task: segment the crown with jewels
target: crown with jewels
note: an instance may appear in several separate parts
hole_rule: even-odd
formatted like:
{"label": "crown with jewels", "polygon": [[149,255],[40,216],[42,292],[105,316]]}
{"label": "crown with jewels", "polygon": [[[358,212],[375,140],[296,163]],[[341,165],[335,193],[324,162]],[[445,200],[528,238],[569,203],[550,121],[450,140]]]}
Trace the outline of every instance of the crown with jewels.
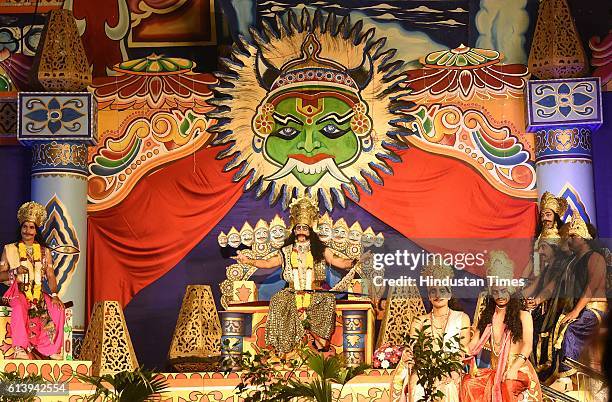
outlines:
{"label": "crown with jewels", "polygon": [[34,201],[29,202],[25,203],[18,209],[17,218],[20,225],[27,221],[32,222],[37,226],[35,227],[41,227],[44,223],[47,217],[47,213],[44,206]]}
{"label": "crown with jewels", "polygon": [[567,200],[562,197],[556,197],[550,192],[546,191],[541,197],[540,206],[540,211],[543,211],[545,209],[549,209],[556,213],[560,218],[564,215],[568,208]]}
{"label": "crown with jewels", "polygon": [[570,236],[573,235],[578,236],[586,240],[590,240],[593,238],[589,232],[586,222],[582,218],[577,210],[574,210],[568,233]]}
{"label": "crown with jewels", "polygon": [[319,211],[318,204],[315,198],[311,197],[308,195],[304,195],[292,201],[290,205],[290,212],[291,218],[290,222],[292,227],[298,224],[305,224],[314,229],[317,227]]}
{"label": "crown with jewels", "polygon": [[489,257],[486,264],[487,270],[487,276],[496,277],[502,279],[514,279],[514,263],[509,257],[505,251],[496,250],[489,252]]}
{"label": "crown with jewels", "polygon": [[324,58],[320,54],[322,49],[321,44],[313,33],[309,33],[305,38],[301,46],[301,52],[299,57],[289,61],[280,68],[280,74],[271,87],[271,92],[275,92],[283,87],[297,84],[306,85],[309,83],[324,84],[326,83],[344,87],[352,92],[358,92],[358,85],[348,72],[345,67],[333,60]]}
{"label": "crown with jewels", "polygon": [[454,277],[454,272],[453,268],[445,264],[441,264],[429,263],[423,267],[421,274],[424,277],[431,277],[435,279],[439,279],[452,278]]}

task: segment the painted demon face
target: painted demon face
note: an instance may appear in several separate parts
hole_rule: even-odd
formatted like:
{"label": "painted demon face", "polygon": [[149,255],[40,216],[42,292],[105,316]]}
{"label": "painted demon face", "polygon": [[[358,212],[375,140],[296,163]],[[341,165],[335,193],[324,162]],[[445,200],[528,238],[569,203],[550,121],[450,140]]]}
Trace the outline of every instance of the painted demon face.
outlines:
{"label": "painted demon face", "polygon": [[292,174],[305,186],[312,186],[328,173],[334,178],[342,182],[349,182],[348,177],[342,172],[342,168],[351,164],[360,150],[360,140],[351,127],[351,120],[356,115],[351,103],[350,97],[339,92],[323,91],[308,92],[292,91],[282,96],[274,108],[272,133],[266,138],[264,145],[264,154],[278,166],[278,170],[267,178],[273,181]]}

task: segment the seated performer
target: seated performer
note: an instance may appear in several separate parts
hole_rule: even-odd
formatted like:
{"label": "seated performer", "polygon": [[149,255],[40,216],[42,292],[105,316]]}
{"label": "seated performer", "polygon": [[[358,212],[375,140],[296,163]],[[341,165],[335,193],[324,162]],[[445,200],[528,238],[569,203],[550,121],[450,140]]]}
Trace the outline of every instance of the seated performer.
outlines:
{"label": "seated performer", "polygon": [[569,265],[569,286],[566,291],[568,300],[565,304],[555,332],[555,373],[548,382],[551,383],[558,378],[570,376],[576,372],[562,362],[567,357],[577,360],[587,340],[598,328],[607,312],[606,285],[606,262],[602,255],[592,249],[593,236],[589,232],[586,224],[576,211],[570,224],[568,245],[575,255]]}
{"label": "seated performer", "polygon": [[[46,219],[46,212],[43,206],[34,202],[27,202],[20,207],[17,215],[20,226],[20,238],[17,242],[5,245],[0,261],[0,281],[10,281],[10,286],[2,298],[8,301],[12,310],[10,327],[15,359],[29,359],[28,351],[34,351],[41,355],[57,360],[62,358],[63,333],[65,317],[63,304],[57,295],[57,284],[51,254],[38,231]],[[52,294],[50,296],[42,291],[42,284],[45,279]]]}
{"label": "seated performer", "polygon": [[[325,247],[313,229],[317,226],[318,210],[316,201],[306,196],[293,201],[290,208],[292,232],[278,253],[266,260],[252,259],[239,252],[234,258],[241,263],[264,269],[282,266],[282,277],[290,285],[271,297],[265,335],[266,343],[274,348],[280,353],[288,353],[294,350],[307,333],[313,338],[313,344],[317,349],[324,350],[329,348],[331,336],[335,328],[335,298],[333,293],[318,292],[326,276],[326,263],[341,269],[353,269],[358,261],[337,257],[329,248]],[[352,278],[355,272],[354,268],[345,279]]]}
{"label": "seated performer", "polygon": [[[470,319],[466,313],[452,309],[449,302],[454,302],[451,288],[444,286],[433,286],[427,286],[428,296],[433,308],[430,313],[415,318],[411,326],[411,337],[416,336],[417,332],[427,326],[426,333],[435,339],[443,339],[445,346],[448,341],[454,350],[466,352],[470,337]],[[406,351],[394,375],[394,386],[402,381],[400,402],[416,402],[424,397],[424,390],[422,386],[416,383],[418,379],[415,373],[411,370],[413,365],[412,360],[419,358]],[[453,372],[451,376],[442,380],[437,384],[437,388],[444,394],[443,401],[459,402],[459,392],[461,381],[461,373]],[[454,277],[453,269],[448,266],[431,264],[423,268],[422,277],[428,277],[432,280],[440,280]],[[438,347],[436,342],[433,347]]]}
{"label": "seated performer", "polygon": [[561,246],[562,240],[560,235],[556,228],[543,230],[537,242],[537,249],[540,260],[540,274],[536,281],[521,292],[526,299],[525,308],[532,313],[534,329],[532,361],[535,362],[536,370],[541,380],[547,378],[552,364],[552,346],[551,341],[556,324],[563,307],[565,289],[567,282],[567,270],[571,256],[563,251]]}
{"label": "seated performer", "polygon": [[[491,283],[486,301],[486,306],[479,320],[469,347],[471,370],[463,379],[461,389],[461,400],[468,401],[504,402],[509,401],[542,401],[542,394],[537,375],[528,358],[532,350],[533,325],[531,315],[521,309],[520,299],[511,293],[515,290],[509,286],[499,285],[502,281]],[[487,276],[504,280],[513,278],[513,264],[503,251],[492,251],[488,264]],[[483,347],[487,342],[491,350],[491,368],[479,369],[475,368],[475,358]]]}

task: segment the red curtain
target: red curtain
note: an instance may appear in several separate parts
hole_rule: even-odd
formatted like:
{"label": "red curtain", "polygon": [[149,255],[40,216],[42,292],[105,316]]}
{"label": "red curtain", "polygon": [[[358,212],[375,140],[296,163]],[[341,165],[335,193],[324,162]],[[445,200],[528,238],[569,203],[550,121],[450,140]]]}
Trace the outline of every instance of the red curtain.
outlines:
{"label": "red curtain", "polygon": [[[162,276],[178,263],[229,211],[242,194],[242,184],[231,182],[231,174],[221,172],[225,162],[214,159],[219,149],[209,148],[163,167],[141,180],[125,200],[113,208],[91,214],[88,220],[88,312],[96,300],[118,300],[124,307],[137,292]],[[400,152],[403,163],[393,164],[394,174],[384,176],[385,184],[381,186],[375,185],[372,196],[362,193],[359,205],[408,238],[430,251],[458,251],[504,249],[514,251],[511,255],[517,267],[524,267],[529,257],[527,251],[535,224],[536,204],[532,201],[512,198],[494,189],[478,173],[462,162],[413,148]],[[502,244],[497,240],[492,245],[489,239],[507,239],[510,243]]]}
{"label": "red curtain", "polygon": [[[384,186],[375,186],[372,195],[362,193],[359,203],[363,208],[417,244],[429,251],[471,251],[500,249],[506,251],[515,263],[515,273],[519,275],[530,259],[531,239],[535,230],[537,207],[534,201],[510,197],[496,190],[478,173],[466,164],[451,158],[433,154],[414,148],[398,152],[404,162],[392,166],[394,174],[383,176]],[[483,271],[473,273],[483,275]]]}
{"label": "red curtain", "polygon": [[91,311],[94,302],[102,300],[117,300],[125,307],[135,294],[170,270],[225,216],[242,194],[242,184],[232,182],[230,173],[222,173],[223,165],[227,162],[214,159],[219,148],[208,148],[165,166],[143,178],[134,188],[126,199],[116,206],[106,210],[90,214],[88,219],[87,294],[87,311]]}

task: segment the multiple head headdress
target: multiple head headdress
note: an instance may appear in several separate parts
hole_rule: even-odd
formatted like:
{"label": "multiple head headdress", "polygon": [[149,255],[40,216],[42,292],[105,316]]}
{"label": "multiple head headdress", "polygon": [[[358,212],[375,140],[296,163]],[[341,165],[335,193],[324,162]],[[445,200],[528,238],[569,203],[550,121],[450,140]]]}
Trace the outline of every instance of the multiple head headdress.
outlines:
{"label": "multiple head headdress", "polygon": [[44,206],[34,201],[29,202],[25,203],[18,209],[17,218],[20,225],[27,221],[34,223],[37,227],[41,227],[44,223],[47,217],[47,213]]}

